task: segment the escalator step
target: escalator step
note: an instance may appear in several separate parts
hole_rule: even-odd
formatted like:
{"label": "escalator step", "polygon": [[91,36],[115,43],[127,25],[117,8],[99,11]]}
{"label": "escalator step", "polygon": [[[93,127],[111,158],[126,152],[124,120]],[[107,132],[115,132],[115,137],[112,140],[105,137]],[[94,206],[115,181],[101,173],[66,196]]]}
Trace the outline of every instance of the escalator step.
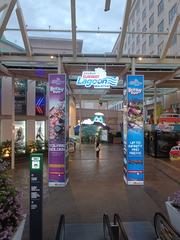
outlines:
{"label": "escalator step", "polygon": [[104,239],[103,234],[103,225],[100,223],[96,223],[98,224],[66,224],[65,229],[65,239],[68,240],[102,240]]}

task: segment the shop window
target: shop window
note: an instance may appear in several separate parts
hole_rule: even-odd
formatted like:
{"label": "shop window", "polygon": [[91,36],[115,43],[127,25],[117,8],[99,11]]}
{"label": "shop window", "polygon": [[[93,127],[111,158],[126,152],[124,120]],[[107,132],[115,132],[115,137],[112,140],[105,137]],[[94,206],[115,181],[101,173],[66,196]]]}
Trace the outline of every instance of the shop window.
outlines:
{"label": "shop window", "polygon": [[35,109],[36,115],[40,115],[44,116],[46,113],[46,83],[38,81],[36,81],[36,94]]}
{"label": "shop window", "polygon": [[43,143],[44,141],[45,143],[45,121],[35,121],[35,140]]}
{"label": "shop window", "polygon": [[20,153],[20,152],[23,153],[25,152],[26,142],[26,122],[24,121],[15,121],[15,151]]}
{"label": "shop window", "polygon": [[169,24],[171,24],[174,18],[177,13],[177,2],[171,9],[169,12]]}
{"label": "shop window", "polygon": [[161,0],[159,4],[158,5],[158,16],[163,12],[164,8],[164,0]]}
{"label": "shop window", "polygon": [[17,80],[19,81],[15,81],[15,94],[14,92],[15,96],[15,114],[18,115],[26,115],[27,109],[27,80]]}

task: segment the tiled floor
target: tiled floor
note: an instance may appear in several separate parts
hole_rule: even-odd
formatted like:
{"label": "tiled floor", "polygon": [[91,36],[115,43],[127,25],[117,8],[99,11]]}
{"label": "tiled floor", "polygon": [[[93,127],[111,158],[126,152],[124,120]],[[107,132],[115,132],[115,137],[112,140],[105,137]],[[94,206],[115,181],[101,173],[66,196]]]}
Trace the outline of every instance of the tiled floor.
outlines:
{"label": "tiled floor", "polygon": [[[82,151],[78,150],[70,156],[70,177],[69,184],[64,188],[48,188],[47,183],[47,164],[44,164],[44,200],[43,204],[44,210],[44,239],[54,239],[59,217],[61,213],[65,214],[67,223],[97,223],[102,222],[102,216],[105,212],[112,216],[115,212],[119,213],[123,221],[148,221],[153,222],[153,217],[155,212],[159,211],[166,214],[165,205],[164,203],[171,194],[175,191],[180,190],[180,167],[179,163],[172,163],[159,159],[155,159],[145,155],[145,186],[128,186],[123,182],[122,155],[122,146],[117,144],[115,145],[102,145],[99,160],[96,159],[93,145],[82,145]],[[29,172],[27,163],[19,163],[13,174],[14,179],[18,188],[22,190],[24,194],[24,209],[28,210],[29,186]],[[28,238],[28,221],[27,221],[23,240]]]}

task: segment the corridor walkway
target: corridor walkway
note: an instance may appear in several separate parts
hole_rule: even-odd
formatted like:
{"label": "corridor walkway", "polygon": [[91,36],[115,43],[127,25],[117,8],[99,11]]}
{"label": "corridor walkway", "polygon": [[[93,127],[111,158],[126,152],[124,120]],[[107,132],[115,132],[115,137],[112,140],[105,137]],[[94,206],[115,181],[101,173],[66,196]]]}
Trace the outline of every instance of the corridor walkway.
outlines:
{"label": "corridor walkway", "polygon": [[[48,188],[47,183],[47,163],[44,164],[44,239],[54,239],[55,234],[60,214],[65,213],[67,223],[98,223],[102,222],[102,217],[103,213],[108,213],[111,217],[115,212],[119,213],[123,221],[153,221],[153,217],[155,212],[159,211],[166,214],[165,205],[164,203],[171,194],[175,191],[180,190],[180,172],[177,166],[172,166],[160,159],[155,159],[145,155],[145,186],[127,186],[123,180],[123,151],[121,145],[103,145],[101,148],[99,161],[95,157],[94,145],[82,145],[82,151],[77,150],[70,157],[69,167],[70,177],[67,187],[63,188]],[[17,168],[13,174],[14,179],[18,188],[22,190],[24,194],[24,208],[26,212],[28,208],[29,188],[29,178],[28,163],[17,164]],[[23,240],[28,238],[28,221],[27,221]]]}

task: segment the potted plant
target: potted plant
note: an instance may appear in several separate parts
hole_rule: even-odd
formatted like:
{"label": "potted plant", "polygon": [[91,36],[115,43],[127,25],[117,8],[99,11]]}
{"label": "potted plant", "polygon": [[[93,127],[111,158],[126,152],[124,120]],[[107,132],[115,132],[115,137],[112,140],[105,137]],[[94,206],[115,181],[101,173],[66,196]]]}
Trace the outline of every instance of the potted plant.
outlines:
{"label": "potted plant", "polygon": [[[1,159],[0,160],[0,240],[5,240],[12,239],[13,236],[18,229],[19,226],[23,218],[21,206],[21,201],[20,194],[16,189],[12,181],[7,172],[7,162]],[[21,236],[18,236],[17,240],[21,240]]]}
{"label": "potted plant", "polygon": [[176,230],[179,234],[180,232],[180,227],[179,229],[180,223],[180,191],[176,192],[175,192],[171,198],[170,196],[167,202],[166,201],[166,206],[170,221],[172,225]]}

